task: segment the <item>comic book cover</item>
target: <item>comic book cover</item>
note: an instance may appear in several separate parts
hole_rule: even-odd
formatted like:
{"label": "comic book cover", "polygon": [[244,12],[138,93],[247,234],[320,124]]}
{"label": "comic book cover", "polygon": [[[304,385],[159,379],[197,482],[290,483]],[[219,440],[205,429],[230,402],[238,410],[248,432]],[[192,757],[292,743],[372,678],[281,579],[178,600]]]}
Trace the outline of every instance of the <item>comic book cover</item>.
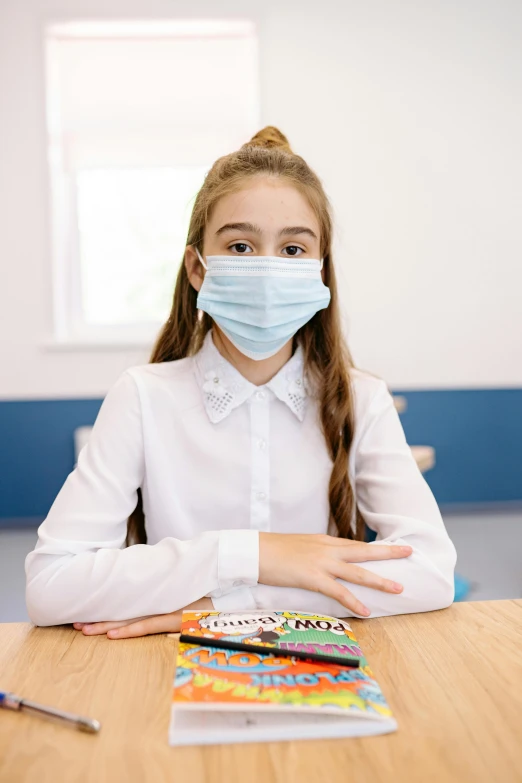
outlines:
{"label": "comic book cover", "polygon": [[301,657],[307,654],[324,655],[330,660],[359,659],[359,665],[367,665],[350,626],[347,622],[332,617],[305,613],[282,611],[259,613],[246,612],[230,613],[222,613],[215,611],[197,613],[184,611],[180,633],[196,637],[219,640],[223,642],[233,642],[260,647],[274,648],[296,653]]}
{"label": "comic book cover", "polygon": [[351,715],[375,721],[392,718],[391,712],[348,623],[326,616],[283,611],[259,613],[245,612],[231,614],[214,612],[184,612],[182,628],[194,635],[210,635],[214,638],[252,639],[269,647],[277,646],[286,652],[296,649],[318,650],[322,645],[339,655],[359,656],[360,668],[349,668],[331,663],[303,661],[292,657],[277,657],[272,654],[263,655],[257,652],[228,650],[194,644],[179,644],[172,707],[186,709],[260,711],[303,711],[325,715]]}

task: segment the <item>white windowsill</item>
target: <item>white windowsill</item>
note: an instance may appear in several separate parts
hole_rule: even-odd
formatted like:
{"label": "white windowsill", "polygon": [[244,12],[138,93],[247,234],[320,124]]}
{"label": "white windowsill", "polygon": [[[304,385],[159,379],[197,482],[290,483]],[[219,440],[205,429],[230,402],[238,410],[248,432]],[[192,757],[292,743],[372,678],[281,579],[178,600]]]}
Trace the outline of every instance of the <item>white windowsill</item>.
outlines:
{"label": "white windowsill", "polygon": [[66,340],[50,339],[40,343],[40,347],[45,351],[56,352],[95,351],[108,351],[151,350],[154,344],[155,338],[150,339],[142,338],[125,338],[120,340],[110,339],[83,339],[77,338]]}

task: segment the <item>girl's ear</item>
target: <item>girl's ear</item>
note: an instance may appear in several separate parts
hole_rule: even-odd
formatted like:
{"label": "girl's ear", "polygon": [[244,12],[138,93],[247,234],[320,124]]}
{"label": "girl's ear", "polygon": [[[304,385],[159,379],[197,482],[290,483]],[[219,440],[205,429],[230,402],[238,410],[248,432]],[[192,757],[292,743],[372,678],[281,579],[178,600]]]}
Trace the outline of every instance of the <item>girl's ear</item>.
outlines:
{"label": "girl's ear", "polygon": [[201,288],[204,278],[204,269],[193,246],[187,244],[185,252],[184,262],[189,281],[195,290],[199,292]]}

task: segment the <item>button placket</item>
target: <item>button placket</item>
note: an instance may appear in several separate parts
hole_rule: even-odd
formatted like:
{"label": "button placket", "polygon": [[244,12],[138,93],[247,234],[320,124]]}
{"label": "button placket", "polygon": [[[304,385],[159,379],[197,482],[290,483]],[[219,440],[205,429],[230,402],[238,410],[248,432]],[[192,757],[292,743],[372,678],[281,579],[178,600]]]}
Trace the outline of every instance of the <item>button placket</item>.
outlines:
{"label": "button placket", "polygon": [[270,531],[270,521],[269,484],[270,476],[269,453],[269,392],[260,390],[254,393],[250,406],[251,444],[251,508],[250,521],[251,527],[262,532]]}

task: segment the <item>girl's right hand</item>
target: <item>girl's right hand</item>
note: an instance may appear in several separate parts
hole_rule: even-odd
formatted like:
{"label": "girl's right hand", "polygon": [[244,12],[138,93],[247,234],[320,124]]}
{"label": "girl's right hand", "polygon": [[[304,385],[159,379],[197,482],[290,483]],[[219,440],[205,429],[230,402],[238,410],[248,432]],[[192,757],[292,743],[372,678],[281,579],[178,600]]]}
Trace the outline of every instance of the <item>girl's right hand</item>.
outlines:
{"label": "girl's right hand", "polygon": [[302,588],[321,593],[334,599],[356,614],[367,616],[371,613],[338,579],[376,589],[397,594],[403,591],[403,586],[373,573],[354,564],[367,561],[404,558],[410,556],[413,550],[410,546],[377,545],[320,534],[293,534],[259,533],[259,582],[263,584]]}

